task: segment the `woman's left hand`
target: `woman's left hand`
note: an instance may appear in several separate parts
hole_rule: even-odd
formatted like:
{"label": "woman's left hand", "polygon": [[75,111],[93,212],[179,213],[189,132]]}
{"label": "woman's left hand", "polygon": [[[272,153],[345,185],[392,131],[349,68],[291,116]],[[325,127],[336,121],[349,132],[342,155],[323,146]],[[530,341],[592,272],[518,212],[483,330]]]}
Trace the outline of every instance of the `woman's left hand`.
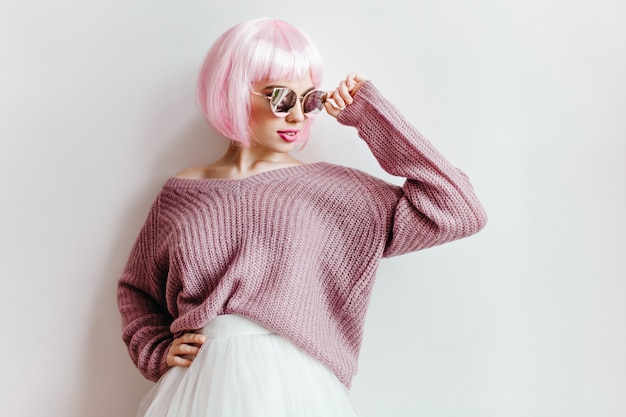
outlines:
{"label": "woman's left hand", "polygon": [[341,81],[339,85],[335,90],[328,92],[327,100],[325,106],[327,113],[336,118],[345,107],[353,102],[353,98],[361,86],[365,81],[367,80],[356,73],[351,73],[347,75],[345,79]]}

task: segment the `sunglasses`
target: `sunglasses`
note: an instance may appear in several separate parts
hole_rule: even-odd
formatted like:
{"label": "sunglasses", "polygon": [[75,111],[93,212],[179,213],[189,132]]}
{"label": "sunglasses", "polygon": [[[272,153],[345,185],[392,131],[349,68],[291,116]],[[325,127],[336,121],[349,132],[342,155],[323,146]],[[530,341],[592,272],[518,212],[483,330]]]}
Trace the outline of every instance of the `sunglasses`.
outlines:
{"label": "sunglasses", "polygon": [[327,93],[320,90],[312,90],[300,98],[291,88],[279,87],[273,89],[270,95],[252,91],[252,93],[269,100],[271,109],[274,115],[278,117],[286,117],[293,109],[299,99],[301,102],[303,114],[309,118],[319,113],[324,107],[327,97]]}

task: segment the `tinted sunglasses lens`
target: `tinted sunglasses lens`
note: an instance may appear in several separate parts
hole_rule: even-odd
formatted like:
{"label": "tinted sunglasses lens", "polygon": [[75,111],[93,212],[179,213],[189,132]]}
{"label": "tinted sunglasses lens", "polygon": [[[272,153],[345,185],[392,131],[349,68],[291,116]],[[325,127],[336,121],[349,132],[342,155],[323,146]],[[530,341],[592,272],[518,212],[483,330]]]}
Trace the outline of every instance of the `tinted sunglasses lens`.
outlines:
{"label": "tinted sunglasses lens", "polygon": [[313,115],[319,113],[323,109],[324,103],[326,99],[326,93],[319,90],[315,90],[310,92],[304,97],[303,102],[303,113],[307,115]]}
{"label": "tinted sunglasses lens", "polygon": [[289,89],[285,88],[275,88],[272,94],[270,102],[273,113],[277,116],[282,117],[286,116],[291,110],[295,106],[298,99],[296,93]]}

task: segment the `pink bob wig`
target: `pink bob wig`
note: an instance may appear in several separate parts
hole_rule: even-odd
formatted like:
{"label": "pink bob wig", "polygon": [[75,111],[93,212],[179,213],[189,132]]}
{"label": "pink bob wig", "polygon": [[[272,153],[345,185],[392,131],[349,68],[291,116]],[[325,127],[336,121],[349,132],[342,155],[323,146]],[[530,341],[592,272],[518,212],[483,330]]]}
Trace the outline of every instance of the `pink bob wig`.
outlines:
{"label": "pink bob wig", "polygon": [[[245,146],[250,146],[249,118],[251,107],[251,93],[253,84],[260,82],[284,79],[291,81],[310,76],[316,89],[321,83],[321,61],[317,49],[305,34],[293,26],[283,21],[263,18],[243,22],[231,28],[219,37],[208,52],[200,71],[197,87],[197,99],[199,107],[207,120],[224,136]],[[301,141],[307,140],[311,119],[307,119]]]}

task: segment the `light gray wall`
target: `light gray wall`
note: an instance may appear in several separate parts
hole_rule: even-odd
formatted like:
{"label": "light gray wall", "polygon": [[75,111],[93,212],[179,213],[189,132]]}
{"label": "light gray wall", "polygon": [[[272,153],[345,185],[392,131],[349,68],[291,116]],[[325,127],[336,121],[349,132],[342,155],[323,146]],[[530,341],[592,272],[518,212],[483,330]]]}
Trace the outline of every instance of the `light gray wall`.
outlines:
{"label": "light gray wall", "polygon": [[[133,367],[122,344],[114,290],[132,243],[163,180],[186,166],[210,162],[225,145],[202,121],[192,99],[196,72],[209,45],[222,31],[241,20],[261,16],[284,18],[305,29],[318,45],[326,64],[324,88],[331,88],[349,71],[360,71],[377,85],[450,160],[469,174],[491,217],[487,228],[476,237],[382,262],[369,313],[361,360],[352,395],[361,416],[553,417],[626,416],[626,288],[625,279],[626,145],[626,6],[619,1],[458,1],[316,1],[312,7],[302,2],[267,1],[61,0],[0,0],[0,313],[1,327],[0,416],[130,417],[149,385]],[[353,131],[322,115],[301,158],[337,162],[386,177]]]}

